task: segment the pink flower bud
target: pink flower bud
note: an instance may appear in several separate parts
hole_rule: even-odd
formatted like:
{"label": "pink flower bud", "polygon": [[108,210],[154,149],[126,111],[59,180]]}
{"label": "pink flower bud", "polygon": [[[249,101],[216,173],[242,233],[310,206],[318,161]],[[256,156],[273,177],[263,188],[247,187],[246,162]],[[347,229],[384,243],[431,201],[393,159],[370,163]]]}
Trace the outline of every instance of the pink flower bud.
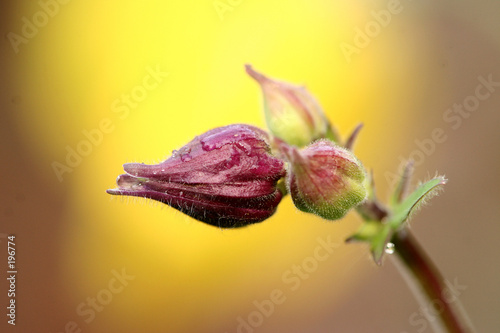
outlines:
{"label": "pink flower bud", "polygon": [[327,140],[320,140],[299,151],[294,147],[281,147],[290,162],[290,168],[287,178],[287,184],[294,203],[300,210],[318,215],[326,219],[333,220],[342,218],[349,210],[363,201],[367,195],[367,191],[364,185],[365,173],[363,166],[350,151],[340,147]]}
{"label": "pink flower bud", "polygon": [[262,89],[264,101],[264,110],[267,126],[271,133],[282,140],[291,145],[302,147],[320,138],[328,138],[338,141],[335,132],[331,127],[322,109],[312,95],[303,87],[289,84],[271,79],[256,71],[248,64],[246,68],[247,73],[258,82]]}
{"label": "pink flower bud", "polygon": [[271,155],[266,132],[252,126],[240,124],[217,128],[202,134],[174,153],[170,158],[156,165],[147,165],[139,163],[128,163],[124,165],[125,174],[119,176],[117,180],[118,188],[106,191],[110,194],[144,197],[162,202],[200,221],[223,228],[239,227],[265,220],[273,214],[282,197],[282,193],[277,188],[277,181],[285,175],[284,165],[283,161]]}

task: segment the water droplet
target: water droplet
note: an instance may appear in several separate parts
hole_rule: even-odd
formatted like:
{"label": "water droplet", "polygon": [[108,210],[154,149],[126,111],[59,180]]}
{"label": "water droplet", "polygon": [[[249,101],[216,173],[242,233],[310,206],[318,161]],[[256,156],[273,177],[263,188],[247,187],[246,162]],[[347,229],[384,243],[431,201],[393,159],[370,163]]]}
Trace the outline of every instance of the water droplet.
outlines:
{"label": "water droplet", "polygon": [[387,242],[385,249],[385,253],[389,254],[393,254],[395,250],[395,245],[393,243],[389,242],[388,244]]}
{"label": "water droplet", "polygon": [[192,156],[190,154],[186,153],[187,154],[182,154],[181,156],[181,160],[182,162],[186,162],[192,159]]}
{"label": "water droplet", "polygon": [[176,157],[178,153],[178,151],[177,150],[173,150],[172,153],[172,157]]}
{"label": "water droplet", "polygon": [[201,141],[202,149],[205,151],[211,151],[215,149],[220,148],[217,144],[209,142],[203,140]]}

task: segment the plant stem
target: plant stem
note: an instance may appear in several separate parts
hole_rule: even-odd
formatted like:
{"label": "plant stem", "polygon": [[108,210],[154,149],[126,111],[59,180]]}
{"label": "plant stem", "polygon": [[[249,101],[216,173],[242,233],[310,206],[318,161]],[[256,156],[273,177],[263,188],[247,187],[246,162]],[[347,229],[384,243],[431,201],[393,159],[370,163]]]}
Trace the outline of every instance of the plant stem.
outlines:
{"label": "plant stem", "polygon": [[[446,296],[450,297],[451,290],[445,285],[444,280],[437,268],[408,230],[402,230],[394,234],[391,241],[395,246],[395,250],[398,256],[413,279],[414,284],[417,284],[418,289],[426,295],[430,303],[427,304],[431,306],[439,304],[439,308],[435,308],[434,312],[438,315],[447,331],[451,333],[469,333],[473,332],[472,326],[464,312],[461,319],[459,315],[459,306],[453,307],[450,300]],[[453,302],[458,302],[455,294]]]}

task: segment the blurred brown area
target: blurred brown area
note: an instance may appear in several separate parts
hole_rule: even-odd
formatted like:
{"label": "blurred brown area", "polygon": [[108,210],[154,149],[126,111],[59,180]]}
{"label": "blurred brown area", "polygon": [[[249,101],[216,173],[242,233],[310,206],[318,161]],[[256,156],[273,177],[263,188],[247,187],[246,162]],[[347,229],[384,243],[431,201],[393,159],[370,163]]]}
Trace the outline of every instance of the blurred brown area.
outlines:
{"label": "blurred brown area", "polygon": [[54,182],[42,171],[45,167],[41,161],[34,157],[32,148],[28,147],[22,135],[22,114],[32,112],[25,107],[25,91],[18,81],[24,58],[15,54],[6,34],[11,31],[13,22],[18,23],[15,13],[15,2],[3,1],[0,4],[0,30],[3,38],[0,47],[0,75],[1,79],[0,98],[0,171],[3,181],[0,197],[0,232],[3,236],[15,235],[17,277],[15,298],[16,302],[16,326],[7,324],[7,308],[9,300],[7,293],[9,286],[5,277],[7,269],[7,239],[0,239],[1,252],[0,306],[2,310],[1,332],[47,332],[49,327],[57,327],[74,312],[67,307],[67,300],[61,287],[59,254],[61,235],[62,212],[66,201],[66,184]]}
{"label": "blurred brown area", "polygon": [[[417,70],[430,73],[418,94],[422,108],[409,116],[412,120],[396,114],[382,122],[384,126],[372,131],[397,132],[399,136],[361,137],[358,146],[371,140],[370,147],[379,147],[382,154],[384,145],[397,144],[404,158],[419,150],[425,156],[416,171],[416,179],[425,179],[437,172],[445,174],[449,181],[445,191],[411,221],[411,229],[449,281],[457,281],[466,288],[459,297],[478,332],[496,332],[500,326],[500,267],[497,263],[500,207],[500,148],[500,87],[495,88],[490,97],[481,102],[474,112],[465,112],[455,130],[443,117],[447,110],[475,93],[481,77],[500,82],[500,1],[413,2],[405,15],[388,27],[398,43],[392,46],[393,51],[385,54],[388,66],[402,62],[398,48],[403,48],[415,38],[424,41],[426,55],[404,54]],[[65,249],[66,225],[73,223],[65,216],[73,182],[58,182],[50,168],[51,158],[41,156],[22,134],[27,112],[49,112],[41,105],[39,110],[28,110],[25,102],[30,96],[20,82],[27,81],[25,69],[26,53],[14,53],[7,35],[14,27],[18,28],[21,16],[14,2],[2,1],[0,5],[0,31],[4,37],[0,46],[0,146],[2,185],[0,196],[0,234],[16,234],[18,270],[17,323],[16,328],[6,324],[5,313],[7,284],[4,275],[6,253],[0,254],[0,317],[1,332],[62,332],[68,323],[79,318],[75,312],[75,306],[80,300],[70,293],[60,258]],[[350,264],[354,267],[362,267],[367,277],[353,292],[351,288],[341,301],[328,299],[329,290],[299,297],[303,304],[287,303],[254,332],[432,332],[427,322],[411,320],[421,310],[391,261],[386,259],[383,268],[375,267],[367,258],[366,248],[361,245],[350,245],[350,255],[361,259]],[[191,327],[198,332],[235,331],[237,314],[216,321],[210,306],[205,313],[192,313]],[[393,170],[375,170],[383,194],[388,191],[384,172],[397,172],[398,155],[389,157]],[[113,324],[106,322],[101,325],[80,326],[84,332],[113,332]],[[382,75],[378,81],[385,86],[386,98],[398,93],[398,86]],[[446,136],[444,142],[428,142],[435,128],[442,128]],[[380,56],[376,45],[372,45],[359,57]],[[168,331],[168,325],[162,325],[162,311],[172,309],[158,309],[158,332]],[[266,267],[265,256],[255,267]],[[4,251],[4,240],[0,238],[0,250]],[[374,1],[374,6],[383,7],[383,3]],[[382,34],[375,42],[385,42]],[[197,302],[197,295],[187,295]],[[213,325],[207,328],[204,319]],[[356,61],[346,66],[356,67]],[[283,253],[287,248],[276,248]],[[140,288],[149,288],[144,282]]]}

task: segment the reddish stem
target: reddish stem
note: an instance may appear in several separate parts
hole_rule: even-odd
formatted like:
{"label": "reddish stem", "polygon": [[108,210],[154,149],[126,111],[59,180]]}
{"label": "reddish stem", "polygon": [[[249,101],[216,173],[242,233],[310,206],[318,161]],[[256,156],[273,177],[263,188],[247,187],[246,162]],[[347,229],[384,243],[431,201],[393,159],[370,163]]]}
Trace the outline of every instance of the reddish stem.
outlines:
{"label": "reddish stem", "polygon": [[[396,253],[409,271],[421,290],[423,291],[429,300],[438,302],[442,307],[438,313],[444,325],[450,333],[471,333],[473,330],[465,324],[467,318],[460,318],[458,312],[446,298],[447,287],[444,283],[444,279],[434,264],[420,246],[415,238],[410,234],[408,230],[403,230],[398,232],[392,237],[391,241],[395,246]],[[462,323],[460,319],[465,320]]]}

